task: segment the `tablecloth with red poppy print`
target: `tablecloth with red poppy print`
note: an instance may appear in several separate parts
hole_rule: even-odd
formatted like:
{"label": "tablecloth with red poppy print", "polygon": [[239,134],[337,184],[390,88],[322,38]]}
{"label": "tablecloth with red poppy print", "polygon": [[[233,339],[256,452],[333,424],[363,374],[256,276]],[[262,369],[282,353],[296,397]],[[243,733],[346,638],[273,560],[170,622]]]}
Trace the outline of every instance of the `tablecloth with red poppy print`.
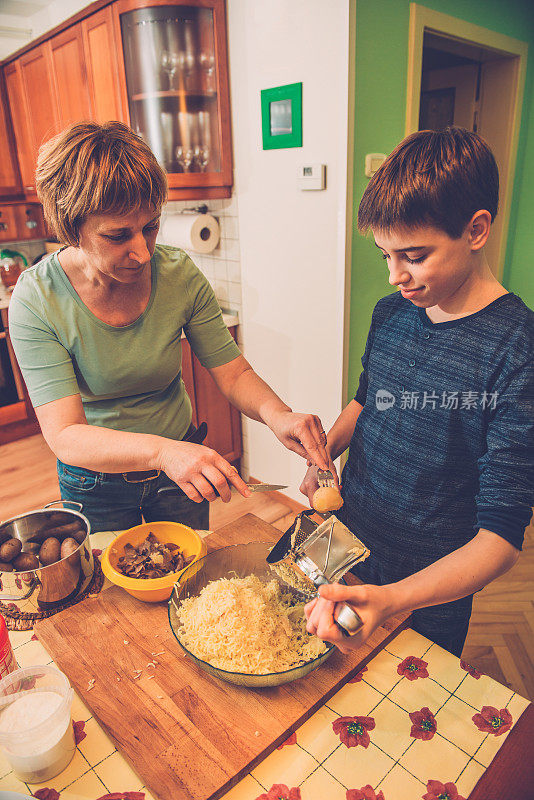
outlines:
{"label": "tablecloth with red poppy print", "polygon": [[[225,795],[223,800],[459,800],[467,798],[530,702],[418,634],[405,629],[363,669],[280,746]],[[0,799],[3,790],[13,790],[45,800],[154,800],[154,796],[131,769],[81,699],[75,694],[72,711],[77,748],[73,760],[62,773],[43,785],[26,785],[17,780],[0,753]],[[19,666],[53,663],[45,649],[31,632],[9,633]],[[94,546],[106,546],[105,534],[94,535],[103,539]]]}

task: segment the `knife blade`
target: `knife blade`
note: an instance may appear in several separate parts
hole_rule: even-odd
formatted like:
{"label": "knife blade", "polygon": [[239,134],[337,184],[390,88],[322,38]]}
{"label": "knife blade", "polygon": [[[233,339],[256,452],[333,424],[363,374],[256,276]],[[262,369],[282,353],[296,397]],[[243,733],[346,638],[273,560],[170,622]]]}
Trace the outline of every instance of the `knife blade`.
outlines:
{"label": "knife blade", "polygon": [[[287,488],[289,487],[287,485],[283,485],[263,483],[245,483],[251,492],[266,491],[275,491]],[[181,491],[178,486],[168,486],[158,489],[158,494],[171,491],[172,492]]]}

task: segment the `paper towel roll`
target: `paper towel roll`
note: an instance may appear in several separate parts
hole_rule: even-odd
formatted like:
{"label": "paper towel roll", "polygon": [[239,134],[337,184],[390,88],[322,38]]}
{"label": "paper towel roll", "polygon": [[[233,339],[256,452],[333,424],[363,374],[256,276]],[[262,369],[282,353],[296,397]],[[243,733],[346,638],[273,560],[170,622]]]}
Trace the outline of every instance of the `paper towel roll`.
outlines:
{"label": "paper towel roll", "polygon": [[208,214],[168,214],[163,223],[161,233],[165,243],[202,253],[210,253],[216,248],[220,238],[220,229],[217,220],[212,216]]}

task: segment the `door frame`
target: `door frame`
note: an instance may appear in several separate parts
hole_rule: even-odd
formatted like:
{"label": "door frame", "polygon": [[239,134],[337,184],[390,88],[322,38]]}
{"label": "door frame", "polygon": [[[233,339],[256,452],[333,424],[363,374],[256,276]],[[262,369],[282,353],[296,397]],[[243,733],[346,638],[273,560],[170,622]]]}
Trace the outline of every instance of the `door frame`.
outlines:
{"label": "door frame", "polygon": [[423,39],[425,31],[467,42],[514,58],[515,64],[510,120],[509,145],[505,164],[501,169],[500,182],[502,189],[499,206],[499,214],[502,219],[501,236],[498,249],[498,257],[494,272],[500,280],[503,274],[518,146],[527,62],[528,43],[465,21],[459,18],[430,9],[415,2],[410,2],[408,57],[406,121],[405,136],[418,130],[423,49]]}

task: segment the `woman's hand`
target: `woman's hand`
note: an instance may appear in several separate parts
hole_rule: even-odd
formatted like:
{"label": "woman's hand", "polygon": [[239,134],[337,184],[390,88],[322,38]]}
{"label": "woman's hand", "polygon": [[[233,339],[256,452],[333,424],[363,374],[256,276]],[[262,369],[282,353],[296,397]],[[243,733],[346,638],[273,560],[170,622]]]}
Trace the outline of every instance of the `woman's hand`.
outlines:
{"label": "woman's hand", "polygon": [[298,413],[287,410],[279,410],[272,414],[264,421],[283,445],[288,449],[309,460],[324,470],[329,468],[329,459],[326,449],[326,435],[319,417],[311,414]]}
{"label": "woman's hand", "polygon": [[[304,609],[307,619],[306,628],[308,632],[334,644],[345,654],[357,649],[364,643],[373,632],[379,626],[394,612],[390,605],[388,586],[377,586],[369,584],[354,586],[346,586],[335,583],[321,586],[319,590],[320,597],[307,604]],[[342,634],[334,619],[335,604],[343,600],[353,607],[362,620],[363,626],[358,633],[348,636]]]}
{"label": "woman's hand", "polygon": [[229,502],[231,498],[231,486],[233,485],[242,496],[247,498],[251,496],[251,492],[234,467],[215,451],[205,446],[182,441],[173,441],[167,440],[160,458],[161,467],[168,477],[176,483],[190,499],[196,502],[202,502],[204,498],[211,502],[220,496],[223,502]]}

